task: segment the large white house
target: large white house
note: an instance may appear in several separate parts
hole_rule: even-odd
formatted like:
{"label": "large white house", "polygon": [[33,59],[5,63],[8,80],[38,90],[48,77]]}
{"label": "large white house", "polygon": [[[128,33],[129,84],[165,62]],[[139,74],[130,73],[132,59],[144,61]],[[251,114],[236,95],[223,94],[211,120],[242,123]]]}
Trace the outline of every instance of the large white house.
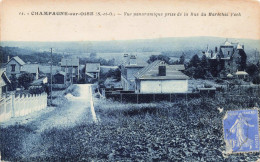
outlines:
{"label": "large white house", "polygon": [[35,78],[36,81],[39,77],[39,65],[37,64],[27,64],[21,59],[17,56],[13,57],[6,63],[6,75],[10,78],[12,75],[13,77],[16,76],[18,78],[21,74],[27,72],[27,73],[31,73]]}
{"label": "large white house", "polygon": [[169,65],[164,62],[164,61],[157,60],[155,61],[139,71],[135,74],[134,73],[136,84],[135,92],[138,93],[184,93],[188,91],[188,81],[189,77],[182,73],[181,71],[185,69],[183,65]]}

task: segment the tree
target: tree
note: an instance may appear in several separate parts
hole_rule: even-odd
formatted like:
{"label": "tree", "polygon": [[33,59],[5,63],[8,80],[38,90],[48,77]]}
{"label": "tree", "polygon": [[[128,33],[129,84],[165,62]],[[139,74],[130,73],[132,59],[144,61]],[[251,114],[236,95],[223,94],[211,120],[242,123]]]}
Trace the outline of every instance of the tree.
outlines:
{"label": "tree", "polygon": [[12,75],[9,79],[10,79],[11,83],[9,88],[12,90],[16,90],[16,89],[18,86],[18,81],[16,75]]}
{"label": "tree", "polygon": [[209,63],[207,58],[204,54],[201,59],[201,62],[200,63],[202,68],[208,69],[209,65]]}
{"label": "tree", "polygon": [[27,88],[29,87],[31,82],[34,80],[34,76],[32,74],[28,73],[24,73],[22,74],[18,77],[18,81],[19,85],[23,86],[25,89],[29,89]]}
{"label": "tree", "polygon": [[165,61],[165,63],[170,64],[170,58],[168,56],[162,55],[154,55],[150,56],[149,60],[146,62],[150,63],[155,62],[153,61],[160,60]]}
{"label": "tree", "polygon": [[90,53],[90,58],[96,58],[97,56],[97,54],[95,53]]}
{"label": "tree", "polygon": [[251,76],[257,75],[259,72],[259,67],[258,69],[257,65],[253,64],[249,64],[248,66],[247,64],[246,72]]}
{"label": "tree", "polygon": [[191,58],[191,59],[189,63],[189,67],[195,67],[199,66],[200,62],[200,59],[197,54],[195,55]]}
{"label": "tree", "polygon": [[179,63],[180,64],[184,64],[185,62],[185,54],[184,53],[180,56]]}

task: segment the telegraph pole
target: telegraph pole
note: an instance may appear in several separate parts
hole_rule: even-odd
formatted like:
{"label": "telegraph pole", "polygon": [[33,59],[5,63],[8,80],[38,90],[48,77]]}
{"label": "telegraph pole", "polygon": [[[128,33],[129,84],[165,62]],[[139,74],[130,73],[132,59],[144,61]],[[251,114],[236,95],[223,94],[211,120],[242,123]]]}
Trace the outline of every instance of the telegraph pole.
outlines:
{"label": "telegraph pole", "polygon": [[51,49],[51,73],[50,71],[51,77],[51,106],[52,104],[52,66],[53,62],[52,53],[52,47]]}

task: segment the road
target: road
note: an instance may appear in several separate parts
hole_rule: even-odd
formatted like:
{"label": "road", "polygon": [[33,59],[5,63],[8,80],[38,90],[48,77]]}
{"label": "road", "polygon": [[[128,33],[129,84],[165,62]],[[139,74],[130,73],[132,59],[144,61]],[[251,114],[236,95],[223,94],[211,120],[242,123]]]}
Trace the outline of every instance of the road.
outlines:
{"label": "road", "polygon": [[[90,84],[81,84],[77,85],[73,85],[80,96],[74,96],[69,93],[64,97],[66,98],[62,104],[55,107],[48,107],[41,111],[22,117],[11,119],[11,121],[5,123],[1,123],[1,128],[7,128],[14,125],[18,123],[24,127],[33,128],[33,130],[25,137],[17,137],[21,138],[22,148],[21,150],[17,150],[16,155],[23,158],[30,157],[36,157],[43,153],[42,151],[42,147],[40,143],[41,139],[41,135],[45,130],[49,130],[53,128],[61,129],[64,128],[68,128],[88,122],[89,123],[97,122],[97,118],[95,113],[93,100],[92,93],[92,89]],[[45,154],[49,154],[46,151]]]}

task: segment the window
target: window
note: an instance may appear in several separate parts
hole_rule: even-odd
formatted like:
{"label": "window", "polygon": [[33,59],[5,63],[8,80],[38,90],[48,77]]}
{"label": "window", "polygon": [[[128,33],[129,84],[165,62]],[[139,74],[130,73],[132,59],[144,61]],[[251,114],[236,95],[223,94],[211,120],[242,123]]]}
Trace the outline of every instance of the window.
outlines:
{"label": "window", "polygon": [[93,78],[97,78],[97,74],[95,72]]}
{"label": "window", "polygon": [[15,70],[15,68],[16,64],[12,64],[11,67],[12,68],[11,71],[14,72]]}
{"label": "window", "polygon": [[228,51],[228,57],[230,55],[230,51]]}

